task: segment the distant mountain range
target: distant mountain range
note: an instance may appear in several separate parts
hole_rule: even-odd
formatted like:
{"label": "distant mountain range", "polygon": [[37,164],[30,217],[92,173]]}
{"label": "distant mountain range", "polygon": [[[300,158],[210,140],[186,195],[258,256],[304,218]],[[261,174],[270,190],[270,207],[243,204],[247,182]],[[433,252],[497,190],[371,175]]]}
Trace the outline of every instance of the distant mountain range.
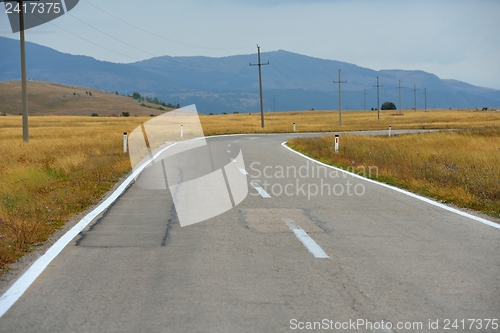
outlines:
{"label": "distant mountain range", "polygon": [[[135,90],[145,96],[157,97],[163,101],[185,105],[196,104],[199,111],[204,113],[239,112],[259,112],[258,68],[248,65],[257,61],[257,54],[231,56],[219,58],[203,57],[178,57],[164,56],[129,64],[120,64],[102,61],[86,56],[71,55],[59,52],[50,48],[26,42],[28,77],[32,79],[88,87],[131,95]],[[342,90],[342,108],[348,110],[361,110],[365,108],[377,108],[376,77],[379,77],[380,91],[380,103],[390,101],[399,106],[398,84],[401,80],[401,109],[411,109],[414,105],[414,84],[416,88],[417,109],[424,109],[424,87],[426,91],[427,108],[476,108],[500,106],[500,90],[479,87],[455,80],[443,80],[433,74],[420,71],[398,70],[385,70],[377,71],[344,62],[314,58],[281,50],[261,53],[262,63],[270,62],[270,66],[262,66],[265,111],[273,111],[338,109],[338,85],[332,82],[338,80],[338,70],[341,70]],[[19,41],[0,37],[0,81],[20,79]]]}

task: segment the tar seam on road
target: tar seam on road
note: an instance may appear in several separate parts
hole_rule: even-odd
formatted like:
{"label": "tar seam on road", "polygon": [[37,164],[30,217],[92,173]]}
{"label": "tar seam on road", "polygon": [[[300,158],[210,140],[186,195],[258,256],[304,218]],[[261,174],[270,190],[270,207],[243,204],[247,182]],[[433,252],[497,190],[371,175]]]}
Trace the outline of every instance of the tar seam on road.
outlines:
{"label": "tar seam on road", "polygon": [[33,263],[30,267],[0,298],[0,318],[8,311],[53,260],[66,246],[98,216],[116,201],[116,200],[128,187],[133,180],[155,159],[159,157],[162,153],[177,144],[175,143],[164,148],[155,154],[151,159],[140,166],[133,172],[126,179],[112,194],[90,213],[83,218],[72,228],[67,232],[55,243],[38,259]]}
{"label": "tar seam on road", "polygon": [[417,199],[449,211],[468,218],[472,219],[476,221],[495,228],[500,230],[500,225],[486,219],[479,217],[473,215],[445,205],[432,200],[413,193],[393,186],[366,178],[354,173],[323,163],[303,154],[298,152],[287,146],[285,140],[281,145],[292,152],[301,156],[309,160],[319,164],[326,167],[337,170],[350,175],[356,178],[382,186]]}

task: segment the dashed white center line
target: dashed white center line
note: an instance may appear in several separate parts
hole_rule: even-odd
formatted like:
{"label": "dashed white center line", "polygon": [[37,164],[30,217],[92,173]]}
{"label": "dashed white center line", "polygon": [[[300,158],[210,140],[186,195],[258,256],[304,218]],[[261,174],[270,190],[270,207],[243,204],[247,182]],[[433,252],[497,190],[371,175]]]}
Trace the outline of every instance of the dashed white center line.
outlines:
{"label": "dashed white center line", "polygon": [[231,153],[231,150],[227,150],[227,153]]}
{"label": "dashed white center line", "polygon": [[271,196],[263,189],[257,184],[252,182],[251,184],[258,193],[264,198],[271,198]]}
{"label": "dashed white center line", "polygon": [[302,229],[296,225],[292,219],[284,218],[282,219],[292,231],[295,235],[309,251],[313,254],[315,258],[330,258],[319,245]]}
{"label": "dashed white center line", "polygon": [[244,175],[248,175],[249,173],[243,168],[238,168],[239,171]]}
{"label": "dashed white center line", "polygon": [[237,163],[237,160],[233,158],[230,158],[231,162],[236,163]]}

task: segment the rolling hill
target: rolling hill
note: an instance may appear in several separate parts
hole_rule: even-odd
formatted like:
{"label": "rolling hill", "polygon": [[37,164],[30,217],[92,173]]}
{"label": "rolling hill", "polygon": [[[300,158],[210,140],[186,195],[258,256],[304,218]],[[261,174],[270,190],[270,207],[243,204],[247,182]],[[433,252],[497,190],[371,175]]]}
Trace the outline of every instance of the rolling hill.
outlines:
{"label": "rolling hill", "polygon": [[[196,104],[200,112],[213,113],[240,111],[250,112],[259,110],[258,73],[256,67],[250,67],[248,63],[257,61],[257,54],[231,56],[219,58],[201,57],[179,57],[163,56],[128,64],[119,64],[97,60],[90,57],[66,54],[34,43],[27,43],[27,59],[28,77],[33,79],[86,87],[123,94],[130,94],[136,90],[145,96],[157,97],[161,100],[183,105]],[[417,108],[424,108],[424,87],[427,91],[427,108],[476,108],[500,106],[500,90],[479,87],[455,80],[443,80],[433,74],[420,71],[396,70],[385,70],[377,71],[343,62],[315,58],[280,50],[262,53],[262,61],[271,63],[262,67],[265,111],[275,110],[334,109],[338,107],[338,86],[333,83],[340,69],[346,83],[342,85],[342,109],[364,109],[366,95],[366,108],[376,107],[376,76],[380,82],[380,102],[391,101],[398,105],[398,81],[401,80],[402,109],[414,107],[414,85],[416,86]],[[20,79],[19,44],[17,40],[0,37],[0,81]]]}
{"label": "rolling hill", "polygon": [[[69,115],[90,116],[94,114],[101,116],[120,116],[124,112],[128,112],[130,116],[143,116],[158,115],[162,112],[171,110],[170,108],[162,107],[165,110],[159,110],[160,105],[144,102],[139,102],[129,97],[117,95],[112,93],[90,88],[86,88],[61,84],[30,80],[28,83],[28,106],[30,115]],[[11,115],[18,115],[22,112],[21,89],[21,82],[19,80],[0,82],[0,114],[5,113]]]}

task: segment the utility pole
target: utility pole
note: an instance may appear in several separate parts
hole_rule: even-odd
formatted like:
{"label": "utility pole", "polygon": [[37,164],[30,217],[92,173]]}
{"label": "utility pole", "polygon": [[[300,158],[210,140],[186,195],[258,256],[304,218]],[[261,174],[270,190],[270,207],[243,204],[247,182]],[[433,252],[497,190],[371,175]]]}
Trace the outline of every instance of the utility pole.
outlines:
{"label": "utility pole", "polygon": [[364,109],[366,112],[366,88],[364,91]]}
{"label": "utility pole", "polygon": [[424,88],[424,111],[427,112],[427,108],[426,93],[426,88]]}
{"label": "utility pole", "polygon": [[402,80],[399,80],[398,83],[398,91],[399,105],[400,115],[402,111],[401,104],[401,88],[400,81]]}
{"label": "utility pole", "polygon": [[263,98],[262,87],[262,83],[261,66],[264,65],[269,65],[269,60],[267,63],[263,64],[261,62],[260,51],[260,47],[261,46],[257,45],[258,51],[258,62],[259,63],[255,64],[250,63],[250,66],[258,66],[259,71],[259,75],[260,95],[260,99],[261,119],[261,125],[263,129],[264,127],[264,117]]}
{"label": "utility pole", "polygon": [[381,85],[379,85],[379,78],[377,75],[377,85],[373,87],[376,87],[377,89],[377,107],[378,119],[380,119],[380,106],[379,91],[379,87],[381,87]]}
{"label": "utility pole", "polygon": [[346,83],[348,81],[341,81],[340,77],[340,73],[341,71],[339,68],[338,73],[338,81],[333,81],[334,83],[338,83],[339,101],[339,124],[341,127],[342,123],[342,119],[341,106],[341,85],[342,83]]}
{"label": "utility pole", "polygon": [[24,143],[29,141],[28,111],[27,81],[26,66],[25,36],[24,31],[25,26],[24,21],[24,9],[23,2],[28,2],[39,1],[37,0],[6,0],[2,2],[17,2],[19,6],[20,42],[21,64],[21,68],[22,102],[22,116],[23,138]]}
{"label": "utility pole", "polygon": [[273,95],[273,100],[274,108],[273,109],[275,113],[276,111],[276,99],[275,95]]}
{"label": "utility pole", "polygon": [[416,113],[416,84],[414,84],[414,91],[413,89],[414,93],[414,110]]}

